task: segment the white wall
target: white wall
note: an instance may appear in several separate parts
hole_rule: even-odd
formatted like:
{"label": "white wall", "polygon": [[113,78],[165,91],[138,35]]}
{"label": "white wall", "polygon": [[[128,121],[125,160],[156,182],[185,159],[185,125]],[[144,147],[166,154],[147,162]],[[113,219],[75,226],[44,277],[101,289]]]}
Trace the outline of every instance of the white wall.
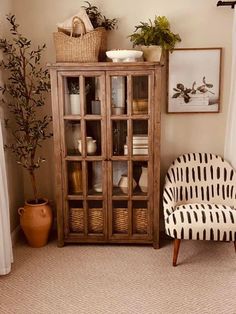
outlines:
{"label": "white wall", "polygon": [[[24,204],[23,178],[21,168],[16,164],[15,160],[11,154],[11,153],[7,151],[5,157],[6,155],[6,162],[8,178],[9,201],[10,203],[10,211],[11,231],[13,231],[19,223],[19,218],[17,213],[17,209]],[[7,30],[8,24],[7,26],[6,16],[12,9],[12,1],[6,0],[1,0],[0,9],[0,33],[3,37],[7,36]],[[4,141],[8,143],[9,135],[6,129],[4,129]],[[4,111],[5,118],[8,114],[6,108],[2,108]],[[2,84],[2,77],[0,77],[0,84]],[[1,55],[0,58],[1,61]]]}
{"label": "white wall", "polygon": [[[217,114],[166,114],[165,103],[162,109],[162,134],[161,145],[162,177],[172,160],[181,153],[193,151],[202,151],[223,154],[225,129],[229,94],[231,59],[231,32],[233,16],[233,10],[229,7],[216,8],[217,0],[153,0],[143,1],[131,0],[127,1],[123,0],[90,1],[98,6],[107,17],[116,17],[120,20],[118,30],[111,32],[109,36],[108,48],[131,48],[132,46],[127,37],[134,30],[134,26],[141,21],[146,21],[150,18],[152,19],[157,15],[166,15],[170,21],[173,31],[181,35],[182,41],[178,47],[223,47],[222,90],[222,99],[221,112]],[[55,62],[55,57],[52,36],[52,32],[56,30],[56,23],[65,19],[76,12],[83,2],[78,0],[23,0],[19,1],[13,0],[15,13],[24,33],[37,43],[46,43],[48,47],[45,62]],[[44,165],[40,172],[41,184],[41,191],[52,198],[52,172],[53,162],[51,142],[45,147],[45,152],[48,157],[48,163]],[[45,110],[50,113],[50,103]],[[26,187],[29,185],[26,180]]]}

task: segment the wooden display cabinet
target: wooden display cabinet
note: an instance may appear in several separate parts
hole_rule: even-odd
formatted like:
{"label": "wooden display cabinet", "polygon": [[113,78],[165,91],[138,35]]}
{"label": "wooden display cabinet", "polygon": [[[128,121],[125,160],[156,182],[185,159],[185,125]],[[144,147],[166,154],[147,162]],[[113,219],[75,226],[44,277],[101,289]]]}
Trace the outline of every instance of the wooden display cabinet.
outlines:
{"label": "wooden display cabinet", "polygon": [[[66,243],[140,243],[153,244],[154,248],[159,248],[159,188],[160,166],[160,111],[162,66],[158,63],[139,62],[133,63],[106,63],[62,64],[53,64],[49,66],[51,78],[54,139],[58,237],[58,245],[62,246]],[[77,96],[69,94],[77,88]]]}

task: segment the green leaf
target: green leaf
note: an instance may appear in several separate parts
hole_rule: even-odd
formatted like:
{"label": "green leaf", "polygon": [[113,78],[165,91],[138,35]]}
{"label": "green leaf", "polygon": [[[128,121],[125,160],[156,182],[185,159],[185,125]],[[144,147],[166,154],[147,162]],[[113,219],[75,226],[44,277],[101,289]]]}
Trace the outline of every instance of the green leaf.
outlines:
{"label": "green leaf", "polygon": [[184,85],[180,83],[179,83],[175,86],[178,86],[176,87],[182,91],[184,91]]}
{"label": "green leaf", "polygon": [[180,92],[178,93],[173,94],[172,98],[176,98],[180,97],[181,93]]}

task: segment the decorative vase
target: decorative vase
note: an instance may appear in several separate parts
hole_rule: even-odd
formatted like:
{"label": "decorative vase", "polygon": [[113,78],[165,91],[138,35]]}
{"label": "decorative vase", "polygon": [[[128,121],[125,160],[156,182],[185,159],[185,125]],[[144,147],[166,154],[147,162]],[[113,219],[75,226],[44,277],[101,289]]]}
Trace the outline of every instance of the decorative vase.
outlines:
{"label": "decorative vase", "polygon": [[[87,154],[90,155],[94,155],[97,149],[97,147],[96,140],[95,140],[91,137],[86,137],[86,144]],[[80,153],[82,154],[82,140],[79,140],[78,143],[78,148]]]}
{"label": "decorative vase", "polygon": [[80,113],[80,95],[78,94],[70,94],[70,98],[71,114],[74,115],[79,115]]}
{"label": "decorative vase", "polygon": [[24,207],[18,208],[18,212],[20,216],[20,224],[23,231],[26,237],[28,244],[32,247],[38,248],[46,245],[48,241],[48,237],[52,226],[53,217],[51,208],[48,203],[48,199],[39,199],[39,204],[32,204],[26,201]]}
{"label": "decorative vase", "polygon": [[[129,187],[128,176],[126,175],[122,175],[119,181],[118,185],[120,189],[121,189],[124,194],[127,194],[128,192],[128,185]],[[133,188],[134,190],[137,185],[136,181],[133,178]]]}
{"label": "decorative vase", "polygon": [[148,187],[148,168],[146,167],[142,167],[142,171],[139,181],[139,185],[142,192],[147,193]]}
{"label": "decorative vase", "polygon": [[78,142],[81,138],[81,128],[80,124],[76,123],[73,123],[72,126],[72,137],[73,145],[73,149],[75,153],[78,153]]}
{"label": "decorative vase", "polygon": [[71,162],[71,168],[69,172],[69,182],[70,192],[73,194],[78,194],[82,193],[82,172],[81,163],[77,162],[73,162],[72,164]]}
{"label": "decorative vase", "polygon": [[145,61],[154,62],[160,62],[162,53],[162,47],[160,46],[155,45],[152,45],[148,46],[141,46],[141,50],[143,51],[143,56]]}

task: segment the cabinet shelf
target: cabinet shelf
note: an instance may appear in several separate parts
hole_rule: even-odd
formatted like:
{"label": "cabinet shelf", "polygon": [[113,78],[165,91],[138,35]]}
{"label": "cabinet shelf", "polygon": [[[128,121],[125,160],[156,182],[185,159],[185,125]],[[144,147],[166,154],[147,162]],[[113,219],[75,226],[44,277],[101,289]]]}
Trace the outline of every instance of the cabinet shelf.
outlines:
{"label": "cabinet shelf", "polygon": [[149,120],[150,118],[150,116],[148,115],[112,115],[111,118],[111,120],[130,120],[128,119],[135,120]]}
{"label": "cabinet shelf", "polygon": [[101,120],[102,120],[102,116],[100,115],[86,115],[82,117],[81,115],[67,115],[63,117],[64,120],[77,121],[79,121],[83,119],[88,120],[96,120],[94,121],[99,120],[97,121]]}
{"label": "cabinet shelf", "polygon": [[[58,245],[62,246],[66,243],[128,243],[151,244],[155,247],[159,247],[159,192],[160,170],[160,110],[162,90],[163,67],[158,63],[141,62],[116,64],[111,62],[99,63],[79,64],[55,64],[50,67],[52,94],[52,103],[55,159],[55,175],[57,202]],[[69,92],[72,84],[80,88],[80,96],[72,97]]]}

